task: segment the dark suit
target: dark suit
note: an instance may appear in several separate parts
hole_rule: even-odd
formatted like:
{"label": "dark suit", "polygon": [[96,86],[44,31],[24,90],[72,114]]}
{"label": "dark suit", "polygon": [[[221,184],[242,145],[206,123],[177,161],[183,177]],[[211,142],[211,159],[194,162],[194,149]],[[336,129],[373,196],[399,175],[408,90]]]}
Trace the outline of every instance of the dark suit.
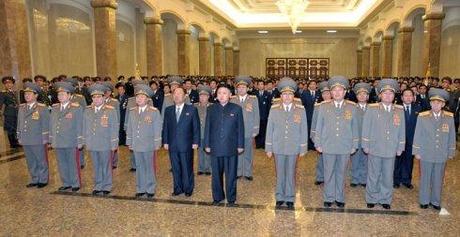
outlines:
{"label": "dark suit", "polygon": [[120,121],[119,126],[120,124],[119,133],[119,145],[125,145],[126,143],[126,132],[124,128],[126,112],[127,108],[128,100],[128,95],[126,94],[122,95],[119,95],[115,98],[118,100],[119,104],[120,117]]}
{"label": "dark suit", "polygon": [[369,103],[375,103],[379,101],[377,90],[374,86],[373,88],[372,86],[371,91],[369,95]]}
{"label": "dark suit", "polygon": [[[237,183],[236,179],[237,175],[238,157],[238,148],[244,148],[244,125],[242,108],[238,105],[229,102],[223,107],[219,102],[208,107],[206,118],[204,141],[203,147],[211,149],[212,185],[213,201],[219,202],[225,199],[226,192],[228,202],[235,202],[237,190]],[[223,190],[223,176],[225,172],[225,182],[226,191]]]}
{"label": "dark suit", "polygon": [[309,89],[303,93],[301,100],[306,112],[307,121],[308,125],[308,136],[309,138],[308,147],[310,150],[314,150],[315,148],[313,143],[311,139],[310,138],[310,133],[312,120],[314,108],[315,103],[316,103],[320,96],[320,95],[319,91],[315,91],[315,93],[313,96]]}
{"label": "dark suit", "polygon": [[264,148],[265,146],[265,140],[266,132],[268,117],[271,106],[271,97],[267,91],[263,91],[262,94],[259,91],[255,93],[255,94],[258,100],[259,111],[260,123],[259,133],[256,137],[255,139],[256,143],[256,148]]}
{"label": "dark suit", "polygon": [[420,94],[416,96],[416,103],[420,105],[421,109],[421,112],[426,111],[431,109],[429,98],[427,94],[423,95],[424,97],[423,99],[421,94],[420,96]]}
{"label": "dark suit", "polygon": [[4,108],[3,114],[4,118],[4,129],[7,133],[11,149],[12,148],[20,147],[17,138],[17,121],[18,111],[19,105],[17,96],[17,92],[11,91],[5,91],[0,91],[0,110]]}
{"label": "dark suit", "polygon": [[196,90],[192,90],[189,92],[187,92],[187,94],[189,98],[191,104],[193,104],[199,102],[199,95],[197,91]]}
{"label": "dark suit", "polygon": [[419,112],[421,111],[421,107],[417,103],[412,103],[410,107],[410,114],[404,107],[405,125],[405,130],[406,138],[405,149],[400,156],[395,159],[394,174],[394,184],[411,184],[413,165],[413,161],[412,148],[417,119]]}
{"label": "dark suit", "polygon": [[155,94],[151,97],[153,104],[153,106],[159,110],[160,111],[162,111],[162,107],[164,99],[164,91],[162,90],[158,89],[153,93]]}
{"label": "dark suit", "polygon": [[184,104],[180,114],[179,120],[177,120],[176,113],[176,106],[174,105],[170,106],[165,109],[163,127],[163,144],[168,144],[169,148],[169,153],[173,175],[174,189],[174,194],[182,194],[180,193],[192,194],[194,186],[193,159],[193,153],[192,144],[200,145],[200,121],[197,109],[192,105],[188,104]]}

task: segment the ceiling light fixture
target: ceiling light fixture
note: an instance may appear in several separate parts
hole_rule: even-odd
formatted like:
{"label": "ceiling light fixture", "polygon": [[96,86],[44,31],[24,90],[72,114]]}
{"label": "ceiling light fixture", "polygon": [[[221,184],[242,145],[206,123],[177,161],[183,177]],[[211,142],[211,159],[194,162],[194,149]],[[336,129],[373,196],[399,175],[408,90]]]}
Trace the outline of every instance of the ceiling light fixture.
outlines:
{"label": "ceiling light fixture", "polygon": [[258,33],[261,34],[266,34],[269,32],[265,30],[259,30]]}
{"label": "ceiling light fixture", "polygon": [[328,30],[325,32],[330,33],[337,33],[337,31],[335,30]]}
{"label": "ceiling light fixture", "polygon": [[297,29],[300,24],[303,17],[306,9],[309,3],[309,0],[277,0],[276,4],[281,13],[287,17],[293,34],[297,33]]}

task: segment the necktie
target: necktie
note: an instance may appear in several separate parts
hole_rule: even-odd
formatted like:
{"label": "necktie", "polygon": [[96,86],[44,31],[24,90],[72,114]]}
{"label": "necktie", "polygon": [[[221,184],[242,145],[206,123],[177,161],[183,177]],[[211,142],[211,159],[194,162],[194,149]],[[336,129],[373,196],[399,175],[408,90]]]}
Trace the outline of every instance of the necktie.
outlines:
{"label": "necktie", "polygon": [[240,98],[240,102],[243,103],[244,103],[244,98]]}
{"label": "necktie", "polygon": [[177,107],[176,110],[176,122],[179,122],[180,114],[181,110],[180,112],[180,107]]}
{"label": "necktie", "polygon": [[61,110],[62,112],[65,108],[65,106],[61,105]]}
{"label": "necktie", "polygon": [[313,91],[311,91],[312,97],[315,97],[315,92]]}

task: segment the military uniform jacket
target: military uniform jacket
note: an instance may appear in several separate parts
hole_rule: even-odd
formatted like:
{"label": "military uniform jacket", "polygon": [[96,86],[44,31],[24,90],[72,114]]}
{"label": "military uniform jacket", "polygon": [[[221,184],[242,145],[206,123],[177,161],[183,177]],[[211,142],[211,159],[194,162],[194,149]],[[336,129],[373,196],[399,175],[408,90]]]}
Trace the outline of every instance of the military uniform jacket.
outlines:
{"label": "military uniform jacket", "polygon": [[85,145],[87,150],[92,151],[102,151],[115,150],[118,146],[118,137],[119,123],[115,108],[111,106],[104,104],[96,114],[95,110],[95,106],[93,105],[87,107],[84,113],[83,132],[84,145]]}
{"label": "military uniform jacket", "polygon": [[[127,126],[129,118],[129,113],[131,109],[136,107],[137,106],[136,101],[136,96],[128,98],[128,100],[125,115],[124,124],[124,128],[125,132],[127,130]],[[153,106],[153,103],[151,99],[149,97],[148,100],[147,105],[149,106]]]}
{"label": "military uniform jacket", "polygon": [[308,150],[308,125],[304,107],[301,105],[292,104],[289,112],[285,111],[282,104],[276,104],[271,107],[268,119],[267,125],[265,145],[265,152],[272,152],[276,154],[289,155],[305,154]]}
{"label": "military uniform jacket", "polygon": [[257,136],[259,132],[260,120],[259,108],[258,103],[257,97],[253,95],[247,95],[246,98],[242,104],[239,96],[232,96],[230,102],[234,103],[242,107],[244,124],[245,130],[245,138],[249,138]]}
{"label": "military uniform jacket", "polygon": [[394,158],[398,152],[404,151],[405,147],[405,130],[404,111],[401,105],[392,105],[390,112],[386,112],[382,103],[375,103],[373,104],[369,104],[363,118],[362,133],[362,149],[369,149],[369,154],[376,156],[390,158]]}
{"label": "military uniform jacket", "polygon": [[77,103],[82,107],[80,108],[85,109],[87,105],[87,103],[85,97],[83,95],[74,93],[71,98],[70,101],[72,103]]}
{"label": "military uniform jacket", "polygon": [[17,93],[13,91],[8,91],[4,90],[0,92],[0,111],[3,107],[4,108],[3,115],[6,117],[16,117],[18,113],[18,105],[19,105],[17,97]]}
{"label": "military uniform jacket", "polygon": [[316,123],[314,127],[315,133],[313,141],[316,147],[321,147],[323,153],[332,154],[350,154],[352,150],[358,149],[359,137],[358,122],[356,108],[356,103],[347,100],[343,100],[341,108],[336,108],[333,100],[327,102],[321,103],[318,107],[318,114],[316,119]]}
{"label": "military uniform jacket", "polygon": [[318,115],[318,111],[320,104],[325,102],[320,102],[322,103],[315,103],[313,111],[312,120],[310,131],[310,137],[314,142],[314,139],[316,132],[315,128]]}
{"label": "military uniform jacket", "polygon": [[78,104],[69,102],[65,109],[61,112],[61,104],[59,103],[53,105],[51,114],[50,125],[50,141],[53,148],[75,148],[79,145],[83,145],[83,111],[82,107]]}
{"label": "military uniform jacket", "polygon": [[120,102],[116,99],[109,97],[111,98],[106,99],[104,103],[114,108],[115,109],[118,120],[119,122],[120,118]]}
{"label": "military uniform jacket", "polygon": [[420,113],[418,117],[415,132],[413,146],[413,155],[420,155],[422,161],[439,162],[444,162],[449,158],[454,158],[456,151],[456,137],[453,116],[452,112],[442,111],[440,117],[437,121],[431,111],[425,111],[427,112]]}
{"label": "military uniform jacket", "polygon": [[362,148],[362,128],[364,115],[366,111],[368,108],[368,104],[366,104],[363,110],[357,102],[356,107],[357,114],[356,112],[358,122],[358,126],[359,142],[358,147],[359,149]]}
{"label": "military uniform jacket", "polygon": [[49,125],[50,113],[46,105],[35,102],[33,106],[29,110],[29,105],[25,104],[21,104],[19,107],[18,117],[17,136],[18,139],[22,145],[40,145],[48,143],[49,139]]}
{"label": "military uniform jacket", "polygon": [[127,144],[133,151],[138,152],[149,152],[157,150],[161,147],[162,141],[162,131],[163,121],[160,113],[155,107],[147,105],[143,113],[139,113],[139,106],[130,109],[129,114],[130,114],[127,126]]}
{"label": "military uniform jacket", "polygon": [[211,104],[212,103],[208,103],[205,105],[200,105],[200,103],[196,103],[194,104],[198,111],[199,118],[200,122],[200,139],[204,139],[204,132],[206,119],[207,109]]}

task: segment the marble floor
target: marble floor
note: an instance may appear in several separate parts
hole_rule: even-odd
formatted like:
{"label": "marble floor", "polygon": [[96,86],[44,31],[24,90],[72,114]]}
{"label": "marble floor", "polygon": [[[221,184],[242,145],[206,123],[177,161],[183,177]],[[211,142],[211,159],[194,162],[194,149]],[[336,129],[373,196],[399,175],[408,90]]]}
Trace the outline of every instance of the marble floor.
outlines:
{"label": "marble floor", "polygon": [[[299,160],[297,170],[296,210],[275,210],[274,205],[274,189],[275,185],[274,162],[265,156],[262,150],[255,151],[255,168],[253,181],[239,180],[238,185],[237,207],[211,206],[210,176],[196,176],[196,187],[192,197],[171,197],[172,183],[167,155],[162,150],[157,161],[159,182],[154,201],[138,200],[133,197],[135,190],[135,175],[129,171],[128,151],[122,146],[119,166],[114,172],[114,187],[111,197],[91,197],[92,185],[91,159],[87,157],[88,166],[82,171],[83,185],[82,190],[76,194],[55,192],[60,185],[55,156],[50,151],[50,184],[44,189],[24,188],[29,181],[25,160],[21,151],[10,151],[3,149],[0,153],[0,236],[7,236],[196,236],[400,236],[460,236],[460,159],[450,161],[447,166],[443,196],[443,207],[451,214],[444,216],[432,209],[420,210],[417,203],[418,181],[418,166],[414,167],[415,186],[413,190],[402,188],[395,190],[392,208],[389,212],[379,207],[367,210],[364,198],[365,188],[351,188],[347,181],[346,196],[346,209],[322,209],[322,186],[314,186],[314,167],[316,155],[313,151]],[[4,138],[0,137],[0,142],[5,143]]]}

